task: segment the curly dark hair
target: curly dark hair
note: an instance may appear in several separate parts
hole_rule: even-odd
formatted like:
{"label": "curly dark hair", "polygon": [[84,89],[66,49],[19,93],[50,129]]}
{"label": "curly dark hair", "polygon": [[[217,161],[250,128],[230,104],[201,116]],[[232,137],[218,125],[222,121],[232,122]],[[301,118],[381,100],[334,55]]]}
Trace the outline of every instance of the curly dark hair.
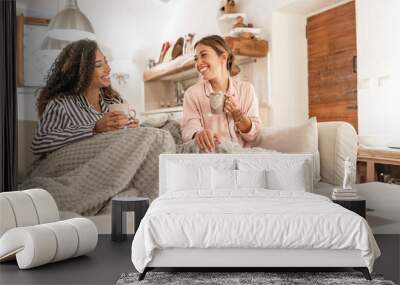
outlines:
{"label": "curly dark hair", "polygon": [[[64,48],[53,63],[49,71],[45,87],[40,90],[37,102],[37,108],[39,117],[41,117],[48,103],[59,96],[75,96],[84,92],[90,86],[95,67],[96,52],[99,48],[97,43],[94,41],[86,39],[71,43]],[[110,97],[121,97],[118,93],[109,86],[101,89],[103,95]]]}

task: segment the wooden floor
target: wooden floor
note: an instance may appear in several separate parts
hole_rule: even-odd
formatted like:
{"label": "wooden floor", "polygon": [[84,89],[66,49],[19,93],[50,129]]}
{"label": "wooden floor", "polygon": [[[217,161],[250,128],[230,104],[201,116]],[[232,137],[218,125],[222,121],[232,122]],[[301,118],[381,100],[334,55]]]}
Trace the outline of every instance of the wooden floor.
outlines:
{"label": "wooden floor", "polygon": [[[120,243],[112,242],[109,235],[100,235],[98,245],[95,251],[88,255],[28,270],[19,270],[15,262],[9,262],[0,265],[0,285],[17,284],[115,284],[122,273],[134,271],[130,256],[130,252],[132,237],[125,241]],[[375,263],[374,272],[384,274],[384,278],[399,283],[400,279],[400,235],[375,235],[376,239],[382,252],[382,256]]]}

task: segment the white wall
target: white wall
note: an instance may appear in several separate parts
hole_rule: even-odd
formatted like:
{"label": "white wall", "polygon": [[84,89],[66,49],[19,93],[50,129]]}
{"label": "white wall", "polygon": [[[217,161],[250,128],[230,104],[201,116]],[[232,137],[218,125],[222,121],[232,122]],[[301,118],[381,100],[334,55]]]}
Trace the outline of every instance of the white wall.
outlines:
{"label": "white wall", "polygon": [[277,127],[300,124],[308,118],[308,62],[306,32],[306,22],[309,15],[316,14],[339,5],[349,2],[349,0],[282,0],[277,7],[273,10],[271,24],[271,39],[270,44],[271,48],[270,73],[271,78],[270,83],[269,101],[270,107],[270,122],[272,126]]}
{"label": "white wall", "polygon": [[[110,58],[113,72],[128,72],[130,77],[125,85],[120,85],[113,79],[113,86],[137,108],[139,112],[143,110],[143,88],[142,75],[148,58],[158,58],[161,45],[165,40],[172,41],[189,32],[195,32],[198,37],[209,34],[220,33],[218,21],[218,10],[225,1],[205,0],[172,0],[166,3],[159,0],[117,0],[113,1],[97,0],[79,0],[79,7],[89,18],[93,24],[99,41]],[[336,0],[284,0],[253,0],[249,1],[237,0],[238,11],[247,13],[247,20],[262,28],[264,37],[268,40],[270,48],[269,60],[265,59],[258,60],[251,68],[243,67],[244,71],[249,74],[258,94],[259,98],[270,105],[270,126],[281,126],[302,122],[308,115],[307,74],[306,65],[307,55],[305,45],[304,29],[305,17],[313,10],[333,5]],[[395,33],[400,29],[399,0],[360,0],[356,2],[359,88],[358,93],[359,111],[359,131],[362,136],[378,136],[390,139],[400,134],[399,126],[396,122],[400,121],[398,86],[400,81],[400,49],[399,36]],[[63,1],[45,0],[17,0],[17,7],[27,15],[42,17],[53,17],[63,6]],[[20,119],[35,119],[33,91],[18,94]],[[379,78],[383,79],[383,87],[378,87]]]}
{"label": "white wall", "polygon": [[[360,142],[371,145],[381,145],[394,144],[400,147],[400,114],[399,110],[400,102],[400,38],[398,34],[400,27],[400,0],[386,0],[382,1],[370,0],[357,0],[356,4],[357,46],[358,62],[358,115]],[[270,95],[271,115],[271,122],[273,126],[281,126],[301,122],[303,118],[308,117],[308,108],[304,105],[308,99],[306,62],[307,54],[304,50],[303,25],[301,18],[297,18],[298,23],[297,27],[294,14],[304,15],[304,21],[306,17],[340,5],[349,1],[317,0],[289,0],[282,4],[272,18],[271,59],[271,90]],[[295,47],[301,47],[300,51]]]}
{"label": "white wall", "polygon": [[[221,30],[222,24],[217,21],[220,14],[219,9],[226,1],[205,0],[201,1],[195,0],[177,0],[169,2],[172,17],[165,29],[165,39],[173,41],[179,37],[190,32],[196,32],[195,42],[203,36],[214,34],[222,34]],[[271,41],[271,25],[272,13],[280,4],[283,0],[271,0],[273,1],[257,0],[248,1],[242,0],[236,0],[237,10],[246,14],[246,23],[251,22],[256,27],[262,28],[263,37],[269,42]],[[248,79],[253,83],[260,102],[265,105],[269,104],[268,99],[269,97],[268,92],[270,89],[268,85],[269,62],[267,58],[257,59],[257,62],[250,68],[246,66],[241,67],[242,72],[240,76]],[[270,125],[272,122],[265,122],[265,125]],[[267,115],[265,119],[269,120]]]}
{"label": "white wall", "polygon": [[[155,57],[159,52],[163,38],[165,24],[170,19],[169,4],[158,0],[135,1],[131,0],[102,1],[96,0],[79,0],[78,4],[83,13],[89,18],[95,30],[98,43],[109,58],[113,73],[118,72],[128,73],[129,77],[126,83],[119,85],[116,80],[112,79],[113,87],[117,90],[132,104],[140,111],[143,110],[143,84],[142,75],[149,57]],[[64,1],[44,0],[17,0],[17,11],[27,16],[51,18],[56,15],[57,11],[64,7]],[[33,89],[18,89],[19,120],[37,120],[34,104],[35,100]]]}
{"label": "white wall", "polygon": [[[195,32],[197,36],[195,40],[205,35],[220,34],[220,25],[217,20],[219,16],[219,9],[225,1],[205,0],[201,1],[195,0],[177,0],[166,2],[158,0],[117,0],[113,1],[97,0],[78,0],[81,9],[88,17],[94,26],[98,41],[111,60],[112,72],[119,72],[130,73],[126,85],[120,85],[113,79],[113,85],[123,96],[141,112],[144,106],[142,74],[146,67],[147,58],[158,58],[162,42],[167,41],[173,42],[178,38],[190,32]],[[258,0],[247,1],[237,0],[237,7],[240,12],[247,13],[247,21],[262,29],[264,38],[270,42],[271,36],[271,25],[272,13],[280,4],[283,0],[274,0],[270,1]],[[265,59],[259,59],[251,68],[247,66],[242,68],[246,77],[252,81],[260,100],[266,103],[268,96],[268,69],[269,62]],[[29,16],[52,18],[64,5],[64,1],[44,0],[33,1],[29,0],[17,0],[18,9]],[[19,119],[36,119],[35,111],[25,112],[33,105],[28,105],[36,100],[31,97],[33,92],[24,92],[20,89],[19,103],[23,105],[19,110],[24,110]]]}
{"label": "white wall", "polygon": [[271,94],[270,98],[271,112],[270,116],[271,124],[275,127],[280,127],[298,124],[308,119],[308,94],[307,45],[305,29],[306,25],[306,19],[304,15],[280,12],[275,12],[272,16],[271,62]]}
{"label": "white wall", "polygon": [[382,1],[370,0],[358,0],[356,4],[357,38],[358,68],[358,117],[360,141],[367,144],[380,145],[384,145],[396,140],[399,147],[400,145],[400,38],[399,34],[400,28],[400,0],[386,0]]}

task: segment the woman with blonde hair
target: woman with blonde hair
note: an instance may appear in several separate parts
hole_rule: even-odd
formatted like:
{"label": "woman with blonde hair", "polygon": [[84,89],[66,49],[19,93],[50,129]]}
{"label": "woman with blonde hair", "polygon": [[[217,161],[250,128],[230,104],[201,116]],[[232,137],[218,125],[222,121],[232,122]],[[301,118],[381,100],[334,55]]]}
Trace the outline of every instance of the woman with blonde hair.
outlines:
{"label": "woman with blonde hair", "polygon": [[[224,141],[230,141],[239,144],[244,147],[248,147],[257,140],[261,132],[257,98],[253,87],[250,83],[236,79],[231,76],[233,71],[234,63],[234,56],[230,48],[221,36],[216,35],[201,38],[195,45],[195,65],[197,70],[201,76],[201,80],[196,84],[187,90],[184,96],[182,127],[182,137],[184,142],[188,142],[194,140],[200,149],[205,152],[210,152],[215,151],[216,145]],[[212,114],[210,104],[210,94],[221,91],[225,96],[223,112],[219,114]]]}

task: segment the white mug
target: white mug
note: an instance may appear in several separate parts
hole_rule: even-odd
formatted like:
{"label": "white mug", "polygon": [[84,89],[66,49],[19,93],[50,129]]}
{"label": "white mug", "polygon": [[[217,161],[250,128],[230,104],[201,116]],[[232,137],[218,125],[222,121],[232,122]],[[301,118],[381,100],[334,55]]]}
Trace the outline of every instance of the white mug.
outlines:
{"label": "white mug", "polygon": [[222,114],[223,112],[225,100],[225,96],[223,92],[212,92],[214,93],[210,93],[209,97],[210,101],[210,105],[211,113],[214,114]]}
{"label": "white mug", "polygon": [[110,112],[117,111],[123,112],[125,115],[129,117],[129,119],[134,119],[136,115],[136,113],[135,109],[131,108],[130,107],[127,101],[123,103],[110,104],[109,106],[109,110]]}

